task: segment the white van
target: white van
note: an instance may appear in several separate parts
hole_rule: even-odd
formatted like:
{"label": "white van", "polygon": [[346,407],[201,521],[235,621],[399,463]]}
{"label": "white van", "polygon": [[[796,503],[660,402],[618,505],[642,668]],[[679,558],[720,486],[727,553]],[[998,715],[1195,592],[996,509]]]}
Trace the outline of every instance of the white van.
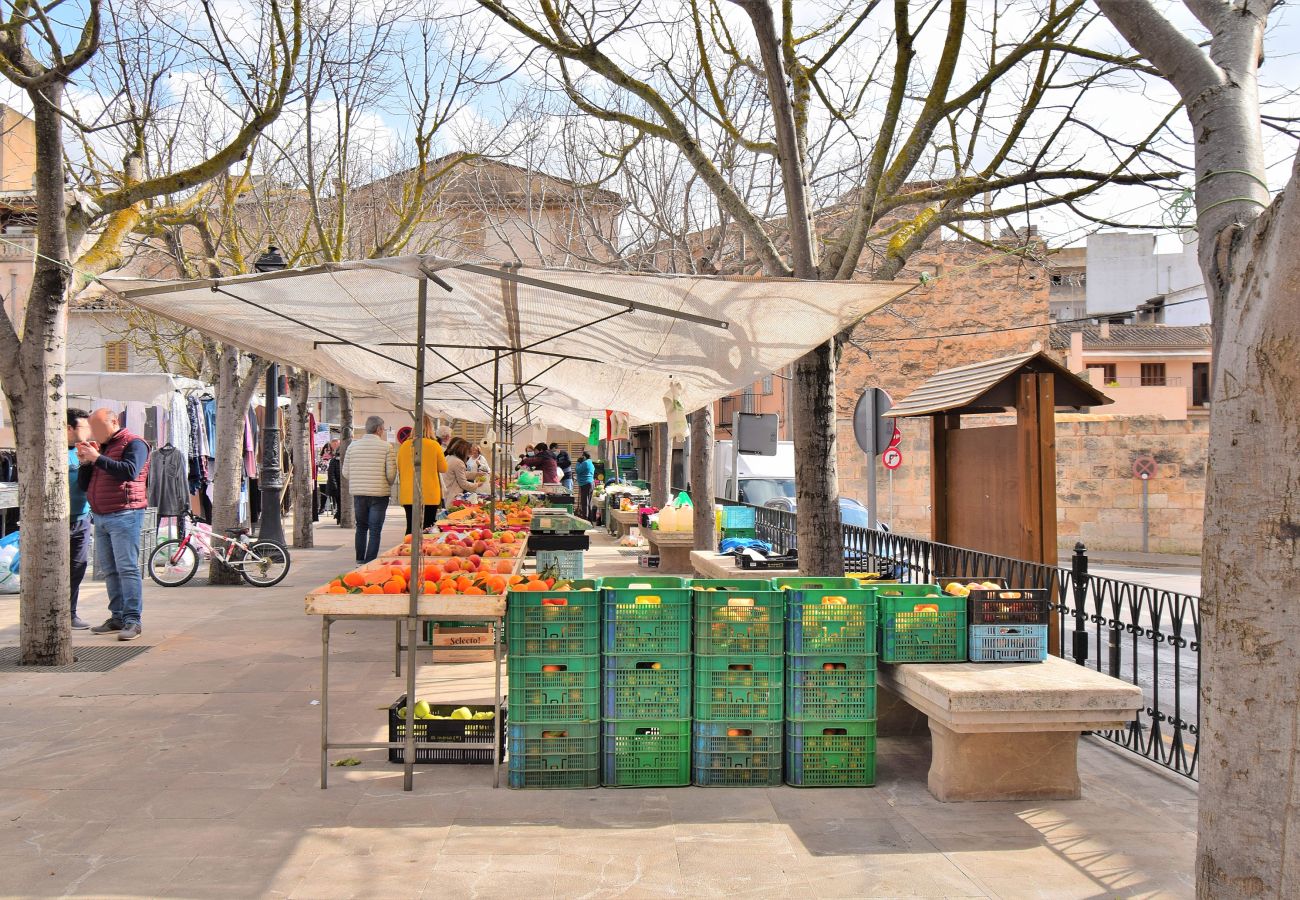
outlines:
{"label": "white van", "polygon": [[[715,486],[722,498],[765,507],[770,501],[787,498],[793,499],[795,495],[795,464],[794,445],[792,441],[778,442],[776,455],[769,456],[734,454],[732,440],[718,441],[715,448]],[[737,471],[733,472],[733,463]]]}

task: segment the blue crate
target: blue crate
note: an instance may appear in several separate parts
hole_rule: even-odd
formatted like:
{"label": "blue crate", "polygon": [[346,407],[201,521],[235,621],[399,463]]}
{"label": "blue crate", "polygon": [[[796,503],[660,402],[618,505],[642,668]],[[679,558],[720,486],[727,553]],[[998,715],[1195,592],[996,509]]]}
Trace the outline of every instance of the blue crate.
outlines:
{"label": "blue crate", "polygon": [[1048,654],[1048,625],[975,625],[969,627],[969,657],[972,662],[1043,662]]}
{"label": "blue crate", "polygon": [[722,506],[722,529],[752,529],[756,527],[756,512],[754,508],[749,506]]}

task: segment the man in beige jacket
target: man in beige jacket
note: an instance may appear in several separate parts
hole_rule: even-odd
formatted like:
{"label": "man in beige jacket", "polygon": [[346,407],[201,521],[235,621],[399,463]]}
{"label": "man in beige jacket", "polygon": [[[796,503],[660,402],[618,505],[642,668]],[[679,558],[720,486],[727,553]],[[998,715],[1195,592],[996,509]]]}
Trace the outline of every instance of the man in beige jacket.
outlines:
{"label": "man in beige jacket", "polygon": [[356,560],[359,564],[373,560],[379,555],[381,536],[393,483],[398,472],[394,447],[380,436],[385,427],[381,416],[371,416],[366,420],[364,437],[352,442],[345,453],[342,465],[342,477],[348,484],[354,502]]}

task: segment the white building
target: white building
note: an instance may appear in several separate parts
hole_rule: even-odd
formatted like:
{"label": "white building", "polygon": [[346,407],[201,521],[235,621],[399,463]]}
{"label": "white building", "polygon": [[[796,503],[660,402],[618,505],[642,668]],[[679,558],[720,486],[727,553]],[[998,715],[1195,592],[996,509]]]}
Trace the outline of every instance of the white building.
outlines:
{"label": "white building", "polygon": [[1129,320],[1133,310],[1144,307],[1149,311],[1148,321],[1168,325],[1204,325],[1210,323],[1210,309],[1197,257],[1195,232],[1180,235],[1181,250],[1169,253],[1157,252],[1157,236],[1153,233],[1110,232],[1091,235],[1086,242],[1086,307],[1088,316],[1103,318],[1119,316]]}

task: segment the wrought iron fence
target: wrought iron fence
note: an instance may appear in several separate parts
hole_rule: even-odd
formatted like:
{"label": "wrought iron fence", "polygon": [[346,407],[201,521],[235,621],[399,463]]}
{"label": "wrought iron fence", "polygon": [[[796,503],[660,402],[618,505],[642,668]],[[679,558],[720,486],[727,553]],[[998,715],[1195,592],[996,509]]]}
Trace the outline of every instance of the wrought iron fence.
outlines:
{"label": "wrought iron fence", "polygon": [[[902,580],[921,583],[954,579],[1004,579],[1009,585],[1050,590],[1059,627],[1054,653],[1138,686],[1143,690],[1145,707],[1126,728],[1095,733],[1103,738],[1193,780],[1197,779],[1201,628],[1198,597],[1089,573],[1085,547],[1077,544],[1070,568],[1023,561],[878,530],[843,526],[843,544],[846,556],[856,568],[890,569]],[[796,547],[797,515],[786,511],[755,507],[757,536],[782,553]]]}

